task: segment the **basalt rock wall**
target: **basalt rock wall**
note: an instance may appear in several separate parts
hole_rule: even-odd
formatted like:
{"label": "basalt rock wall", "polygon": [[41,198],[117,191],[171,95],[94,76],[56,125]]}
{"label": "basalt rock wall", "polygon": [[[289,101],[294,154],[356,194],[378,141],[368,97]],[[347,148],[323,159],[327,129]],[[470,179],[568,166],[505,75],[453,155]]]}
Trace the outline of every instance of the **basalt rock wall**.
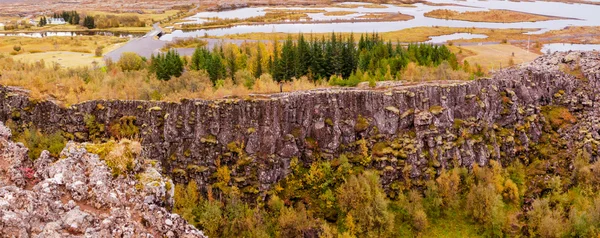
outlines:
{"label": "basalt rock wall", "polygon": [[[341,89],[327,89],[251,97],[247,99],[199,100],[183,100],[179,103],[140,101],[102,100],[86,102],[68,107],[62,107],[50,101],[34,102],[19,90],[3,87],[0,93],[0,119],[5,121],[10,119],[20,124],[33,124],[47,132],[62,131],[80,141],[90,140],[92,135],[88,118],[93,114],[96,124],[105,129],[95,133],[104,138],[110,137],[115,124],[138,129],[146,157],[161,160],[168,173],[179,183],[195,178],[201,185],[211,183],[218,167],[229,166],[233,178],[230,183],[253,193],[264,191],[288,173],[291,158],[297,158],[306,164],[318,159],[332,159],[344,154],[369,154],[369,160],[363,160],[362,165],[382,170],[384,185],[403,178],[407,170],[411,178],[428,177],[445,167],[458,166],[471,167],[474,163],[485,164],[491,159],[509,161],[518,153],[527,153],[528,144],[537,141],[547,120],[542,115],[543,107],[549,105],[565,107],[578,116],[578,122],[588,122],[593,127],[597,114],[600,72],[599,59],[595,53],[575,52],[544,56],[529,64],[498,72],[491,78],[472,81],[393,84],[374,89],[345,88]],[[597,128],[591,129],[591,137],[598,137]]]}

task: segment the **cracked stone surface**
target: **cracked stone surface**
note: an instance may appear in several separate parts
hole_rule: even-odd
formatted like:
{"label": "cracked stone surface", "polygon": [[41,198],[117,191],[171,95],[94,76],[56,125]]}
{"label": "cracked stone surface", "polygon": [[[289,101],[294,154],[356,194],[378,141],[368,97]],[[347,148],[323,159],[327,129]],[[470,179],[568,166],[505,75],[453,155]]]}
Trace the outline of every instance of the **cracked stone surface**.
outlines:
{"label": "cracked stone surface", "polygon": [[87,152],[83,144],[69,142],[62,152],[60,158],[56,161],[50,157],[48,152],[44,151],[34,164],[28,157],[27,150],[22,144],[10,141],[10,130],[0,122],[0,143],[2,147],[0,154],[0,205],[0,233],[2,237],[204,237],[203,233],[190,225],[181,217],[168,211],[165,207],[172,203],[173,190],[165,185],[172,181],[158,173],[156,165],[148,165],[134,172],[142,175],[147,179],[137,180],[131,175],[122,175],[116,178],[112,176],[110,169],[98,156]]}

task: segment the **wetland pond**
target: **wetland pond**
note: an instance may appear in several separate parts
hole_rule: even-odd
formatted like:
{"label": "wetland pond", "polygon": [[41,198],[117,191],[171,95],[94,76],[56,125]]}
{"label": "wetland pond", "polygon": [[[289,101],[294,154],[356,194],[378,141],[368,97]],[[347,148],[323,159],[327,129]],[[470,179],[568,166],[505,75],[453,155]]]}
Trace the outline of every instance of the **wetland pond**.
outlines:
{"label": "wetland pond", "polygon": [[[329,7],[252,7],[216,12],[201,12],[185,19],[181,24],[200,24],[212,21],[217,18],[222,19],[243,19],[264,16],[270,11],[300,11],[306,13],[308,20],[293,23],[261,24],[248,24],[229,27],[198,30],[176,30],[164,35],[159,38],[164,41],[170,41],[176,38],[223,36],[250,33],[268,33],[272,32],[289,33],[372,32],[388,32],[417,27],[463,27],[505,29],[537,29],[525,34],[537,34],[552,30],[558,30],[570,26],[600,26],[600,19],[597,15],[600,10],[600,5],[534,1],[530,2],[519,2],[499,0],[482,1],[474,0],[459,1],[455,0],[430,0],[431,4],[395,5],[389,4],[375,5],[366,3],[348,2],[337,3]],[[509,10],[542,15],[559,17],[564,19],[533,22],[502,23],[476,22],[457,20],[450,20],[425,17],[425,13],[440,9],[446,9],[460,12],[471,11],[486,11],[494,9]],[[55,32],[33,33],[0,33],[0,36],[23,36],[36,37],[59,36],[100,35],[113,35],[121,37],[139,37],[145,34],[109,32],[96,31],[98,32]],[[412,20],[378,22],[374,21],[348,22],[354,20],[363,18],[371,14],[381,14],[384,13],[399,13],[412,16]],[[427,42],[434,43],[443,43],[449,40],[481,38],[486,36],[464,33],[433,37]],[[346,12],[346,14],[327,14],[325,13]],[[341,20],[346,22],[322,22]]]}
{"label": "wetland pond", "polygon": [[[600,19],[597,15],[600,10],[600,5],[582,4],[572,4],[557,2],[520,2],[492,0],[488,1],[480,1],[430,0],[438,6],[427,5],[420,3],[407,6],[399,6],[388,4],[383,4],[375,8],[366,5],[349,2],[339,3],[330,7],[291,7],[287,8],[275,7],[271,8],[261,7],[253,7],[217,12],[202,12],[188,18],[183,24],[200,24],[218,17],[222,19],[246,18],[264,16],[268,11],[281,10],[291,11],[296,10],[312,10],[319,13],[306,12],[309,18],[316,21],[329,20],[346,20],[357,19],[373,13],[400,13],[413,16],[414,19],[403,21],[373,22],[314,23],[307,22],[295,23],[264,24],[260,25],[251,24],[245,25],[239,25],[231,27],[200,30],[176,30],[161,37],[162,40],[170,40],[174,38],[185,37],[219,36],[250,33],[268,33],[272,32],[293,33],[368,32],[387,32],[416,27],[430,27],[434,26],[447,27],[466,27],[504,29],[515,28],[538,29],[527,34],[537,34],[552,30],[558,30],[570,26],[600,26]],[[502,23],[476,22],[440,19],[425,17],[424,13],[438,9],[446,9],[460,12],[471,11],[487,11],[493,9],[509,10],[542,15],[560,17],[564,19],[534,22]],[[325,12],[345,12],[353,13],[340,16],[326,16]]]}

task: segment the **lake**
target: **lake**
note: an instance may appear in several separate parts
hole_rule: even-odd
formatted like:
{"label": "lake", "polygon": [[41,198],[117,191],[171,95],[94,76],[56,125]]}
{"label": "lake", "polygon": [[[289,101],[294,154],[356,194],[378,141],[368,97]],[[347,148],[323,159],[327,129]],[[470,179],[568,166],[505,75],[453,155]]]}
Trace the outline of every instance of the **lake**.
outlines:
{"label": "lake", "polygon": [[[474,1],[432,0],[431,2],[439,4],[458,4],[462,6],[431,6],[420,3],[410,7],[385,4],[386,8],[369,8],[359,5],[355,8],[340,7],[354,3],[339,3],[338,7],[313,8],[303,7],[277,8],[252,7],[218,12],[201,12],[187,19],[189,23],[202,23],[214,17],[218,17],[226,19],[239,18],[240,19],[265,15],[268,9],[287,9],[291,10],[320,9],[328,12],[337,11],[352,11],[357,13],[347,16],[326,16],[322,13],[307,13],[307,15],[315,20],[340,19],[353,19],[371,13],[400,13],[413,16],[414,19],[406,21],[379,22],[331,23],[306,23],[298,24],[294,23],[255,25],[242,25],[226,28],[187,31],[177,30],[160,38],[167,41],[177,37],[221,36],[231,34],[238,34],[260,32],[265,33],[272,32],[295,33],[362,32],[383,32],[396,31],[408,28],[437,26],[452,27],[469,27],[503,29],[514,28],[541,29],[528,34],[537,34],[552,30],[558,30],[570,26],[600,26],[600,19],[597,15],[600,11],[600,6],[585,4],[571,4],[556,2],[519,2],[490,0],[492,1]],[[574,19],[555,20],[536,22],[501,23],[472,22],[456,20],[448,20],[425,17],[424,13],[438,9],[447,9],[461,12],[468,11],[487,11],[491,9],[502,9]]]}

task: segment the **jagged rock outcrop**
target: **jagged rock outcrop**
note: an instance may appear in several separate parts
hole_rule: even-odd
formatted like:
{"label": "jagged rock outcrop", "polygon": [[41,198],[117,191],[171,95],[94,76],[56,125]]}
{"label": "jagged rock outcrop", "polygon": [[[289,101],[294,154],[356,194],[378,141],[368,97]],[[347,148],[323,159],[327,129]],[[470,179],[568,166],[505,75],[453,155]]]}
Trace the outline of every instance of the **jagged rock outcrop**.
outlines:
{"label": "jagged rock outcrop", "polygon": [[[472,81],[412,83],[406,82],[376,89],[334,88],[269,95],[255,95],[244,99],[200,100],[183,100],[179,103],[138,101],[99,100],[86,102],[65,108],[50,102],[32,102],[27,96],[10,88],[2,88],[0,104],[0,120],[14,120],[20,124],[31,123],[46,131],[64,131],[75,140],[84,141],[94,138],[106,138],[117,133],[138,133],[143,140],[145,155],[160,159],[168,174],[178,183],[194,179],[202,186],[215,182],[214,174],[219,166],[230,166],[232,179],[229,184],[240,188],[244,194],[255,195],[265,191],[288,173],[290,161],[295,157],[306,164],[320,158],[329,159],[346,154],[363,165],[383,170],[382,180],[386,188],[395,181],[412,178],[427,178],[433,176],[442,169],[455,166],[471,167],[474,163],[485,164],[491,159],[508,162],[517,157],[529,153],[530,148],[538,142],[549,122],[549,105],[564,107],[576,116],[572,130],[557,128],[569,142],[598,140],[598,97],[600,90],[600,57],[595,52],[569,52],[544,56],[531,63],[500,71],[491,78]],[[374,154],[369,159],[353,155]],[[572,148],[574,143],[566,143],[564,149]]]}
{"label": "jagged rock outcrop", "polygon": [[164,206],[172,197],[173,189],[164,184],[171,183],[169,179],[162,177],[153,165],[147,165],[139,171],[141,179],[137,180],[129,176],[113,177],[109,167],[96,155],[87,152],[84,145],[70,142],[62,152],[59,160],[51,159],[46,150],[33,164],[27,155],[27,150],[22,144],[9,141],[10,131],[0,122],[0,143],[2,147],[0,154],[0,237],[7,237],[204,237],[203,233],[190,225],[181,217],[166,210]]}

